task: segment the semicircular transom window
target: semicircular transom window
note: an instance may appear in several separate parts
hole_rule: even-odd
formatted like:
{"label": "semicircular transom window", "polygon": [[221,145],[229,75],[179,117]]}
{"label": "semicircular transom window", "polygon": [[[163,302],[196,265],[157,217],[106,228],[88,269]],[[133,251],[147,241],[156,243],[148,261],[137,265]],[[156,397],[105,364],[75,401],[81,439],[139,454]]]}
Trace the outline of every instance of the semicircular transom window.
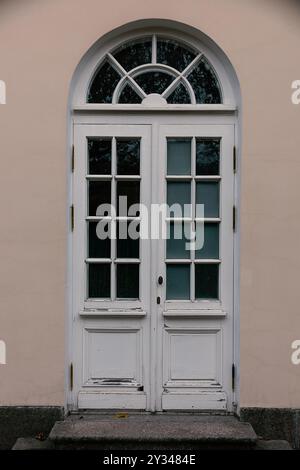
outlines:
{"label": "semicircular transom window", "polygon": [[138,104],[145,103],[154,97],[157,103],[172,104],[222,104],[222,96],[221,87],[216,73],[207,58],[201,53],[190,46],[175,39],[153,35],[128,42],[109,53],[104,57],[90,84],[87,99],[87,103],[110,104]]}

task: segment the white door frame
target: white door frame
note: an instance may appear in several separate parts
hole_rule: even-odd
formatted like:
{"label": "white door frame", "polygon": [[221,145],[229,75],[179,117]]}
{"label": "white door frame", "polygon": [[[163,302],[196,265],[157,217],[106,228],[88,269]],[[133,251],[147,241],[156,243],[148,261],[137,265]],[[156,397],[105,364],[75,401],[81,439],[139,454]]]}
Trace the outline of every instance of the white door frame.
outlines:
{"label": "white door frame", "polygon": [[[152,146],[157,145],[157,138],[154,134],[158,132],[158,123],[155,123],[155,115],[160,121],[160,116],[164,115],[163,121],[171,125],[187,125],[192,122],[201,125],[235,125],[236,121],[235,113],[231,110],[210,112],[204,111],[198,113],[192,112],[183,112],[177,113],[175,110],[170,112],[162,112],[152,111],[140,113],[129,112],[89,113],[79,109],[74,115],[73,125],[87,124],[92,125],[105,124],[109,122],[114,125],[123,124],[129,125],[142,124],[152,124],[153,134]],[[73,323],[73,305],[72,303],[68,317],[68,335],[69,353],[67,359],[67,376],[66,381],[68,389],[67,396],[67,404],[69,409],[74,409],[74,405],[75,401],[74,394],[70,389],[69,372],[70,374],[70,363],[74,362],[74,351],[72,351],[73,337],[72,327]],[[238,313],[237,309],[238,303],[238,282],[236,270],[235,271],[234,294],[235,325],[234,328],[235,333],[234,346],[234,351],[235,363],[238,367],[238,358],[239,356],[237,336],[236,332],[239,331]],[[238,266],[238,251],[239,241],[236,233],[234,236],[234,249],[235,253],[234,258],[235,267]],[[154,410],[157,405],[155,402],[155,393],[151,393],[152,401],[149,409]],[[151,372],[152,376],[156,374],[155,365],[155,361],[151,361]],[[153,302],[156,298],[156,292],[151,292],[150,295]],[[71,277],[72,270],[72,261],[69,262],[69,273]],[[235,397],[232,401],[237,402],[238,393],[235,393]],[[72,234],[69,235],[70,242],[72,243]],[[235,128],[235,138],[237,141],[236,128]],[[238,194],[236,189],[234,194]],[[235,200],[236,206],[238,201]],[[156,335],[152,337],[156,339]]]}

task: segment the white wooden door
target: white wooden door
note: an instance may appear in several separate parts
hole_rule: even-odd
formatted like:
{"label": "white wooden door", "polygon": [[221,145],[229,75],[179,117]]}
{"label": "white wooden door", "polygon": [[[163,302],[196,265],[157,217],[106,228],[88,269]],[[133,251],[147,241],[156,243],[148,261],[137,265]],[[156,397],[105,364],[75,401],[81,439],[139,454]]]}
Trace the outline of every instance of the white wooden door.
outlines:
{"label": "white wooden door", "polygon": [[[167,202],[168,208],[175,207],[175,213],[171,209],[166,220],[167,240],[160,240],[157,254],[157,274],[158,298],[157,303],[158,359],[157,409],[166,409],[232,410],[233,317],[233,159],[234,133],[232,125],[161,125],[159,132],[159,155],[155,172],[159,175],[157,191],[153,191],[159,203]],[[189,239],[194,240],[195,246],[189,245]],[[185,204],[186,210],[180,213]],[[195,237],[190,236],[194,231]]]}
{"label": "white wooden door", "polygon": [[[86,409],[196,410],[232,410],[231,372],[233,352],[233,181],[232,154],[234,134],[232,125],[169,125],[166,117],[150,117],[146,124],[121,124],[75,125],[74,137],[75,149],[75,161],[73,195],[75,214],[73,249],[73,362],[74,372],[73,401],[75,408]],[[162,226],[168,230],[157,233],[157,211],[165,204],[190,205],[190,212],[182,215],[163,214]],[[196,246],[187,248],[187,240],[174,238],[174,224],[183,225],[187,231],[197,229]],[[120,222],[127,224],[132,222],[141,226],[136,239],[120,239]],[[141,203],[140,212],[122,213],[116,203],[119,195],[128,195],[128,204]],[[116,225],[116,239],[100,240],[98,230],[106,223],[111,236]],[[98,211],[102,203],[111,203],[117,210],[107,207],[106,211]],[[196,212],[196,208],[204,208],[204,214]],[[204,245],[198,243],[204,237]]]}

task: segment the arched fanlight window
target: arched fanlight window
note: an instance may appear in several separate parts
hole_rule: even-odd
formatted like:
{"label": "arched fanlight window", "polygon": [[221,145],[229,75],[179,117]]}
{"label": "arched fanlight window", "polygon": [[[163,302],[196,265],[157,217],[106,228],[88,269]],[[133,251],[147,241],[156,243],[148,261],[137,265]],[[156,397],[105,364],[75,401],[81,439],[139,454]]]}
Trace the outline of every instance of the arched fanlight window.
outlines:
{"label": "arched fanlight window", "polygon": [[152,37],[145,37],[134,41],[130,41],[115,49],[105,56],[93,77],[89,87],[87,99],[87,103],[117,104],[140,104],[150,96],[156,95],[162,102],[170,104],[222,104],[222,95],[220,83],[212,66],[204,55],[190,46],[175,39],[153,35]]}

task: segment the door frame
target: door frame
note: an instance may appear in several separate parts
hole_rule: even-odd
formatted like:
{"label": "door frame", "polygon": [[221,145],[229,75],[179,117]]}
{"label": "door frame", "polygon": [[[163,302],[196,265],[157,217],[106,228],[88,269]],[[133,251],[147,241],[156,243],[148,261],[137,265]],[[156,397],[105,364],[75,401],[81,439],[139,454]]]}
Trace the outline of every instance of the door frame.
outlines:
{"label": "door frame", "polygon": [[[236,148],[239,149],[239,130],[237,124],[237,113],[232,109],[223,110],[217,109],[213,111],[203,110],[197,112],[183,109],[179,112],[162,110],[145,110],[141,112],[126,110],[116,110],[91,112],[84,109],[78,109],[73,113],[72,128],[70,135],[71,144],[69,154],[69,161],[72,162],[74,139],[74,125],[83,124],[95,125],[100,124],[107,124],[111,118],[110,124],[118,125],[145,124],[152,124],[152,148],[158,144],[155,129],[160,124],[154,123],[155,116],[166,115],[168,124],[181,125],[190,123],[191,120],[198,124],[222,125],[227,124],[234,125],[235,142]],[[76,410],[76,397],[71,389],[72,371],[71,365],[74,361],[73,338],[73,296],[72,291],[73,281],[72,277],[73,267],[73,234],[71,230],[70,213],[70,207],[73,200],[73,189],[72,185],[73,179],[72,166],[71,164],[68,174],[68,183],[69,188],[67,213],[68,223],[68,261],[67,306],[66,339],[67,343],[65,384],[66,388],[66,409],[71,410]],[[234,247],[233,262],[234,266],[233,299],[234,324],[233,331],[233,354],[236,371],[236,385],[233,394],[233,411],[238,412],[239,408],[239,248],[240,244],[239,229],[239,217],[237,217],[236,231],[233,235]],[[238,163],[234,178],[234,203],[237,208],[237,214],[239,214],[239,194],[240,190],[239,177],[239,153],[237,149],[236,154]],[[153,389],[151,394],[152,400],[150,407],[152,411],[155,406],[155,394]],[[151,361],[151,375],[155,374],[155,361]],[[153,303],[157,296],[151,290],[150,295]],[[157,308],[156,304],[150,307]],[[151,385],[156,388],[156,383]],[[158,335],[154,335],[155,341]]]}

